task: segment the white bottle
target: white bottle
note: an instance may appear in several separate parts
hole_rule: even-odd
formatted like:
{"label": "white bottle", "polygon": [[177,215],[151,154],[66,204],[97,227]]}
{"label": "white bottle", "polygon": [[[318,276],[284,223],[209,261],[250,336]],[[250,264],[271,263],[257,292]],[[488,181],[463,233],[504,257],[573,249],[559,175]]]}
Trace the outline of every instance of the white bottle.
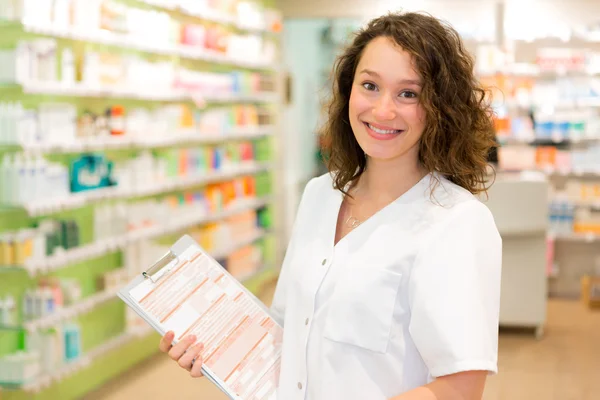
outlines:
{"label": "white bottle", "polygon": [[20,101],[17,105],[15,127],[15,131],[14,142],[20,145],[25,146],[30,144],[34,141],[34,137],[31,132],[32,116],[32,110],[25,110]]}
{"label": "white bottle", "polygon": [[8,326],[13,326],[16,324],[15,317],[15,312],[14,312],[16,305],[16,303],[14,299],[11,295],[7,295],[4,302],[4,324]]}
{"label": "white bottle", "polygon": [[27,290],[25,293],[23,303],[23,315],[25,320],[29,320],[34,319],[35,313],[34,297],[34,293],[30,290]]}
{"label": "white bottle", "polygon": [[8,309],[5,305],[3,300],[0,296],[0,327],[9,325],[7,321],[8,321]]}
{"label": "white bottle", "polygon": [[[37,229],[34,244],[34,256],[35,260],[44,260],[46,257],[47,241],[46,237],[46,233],[44,229]],[[33,273],[34,271],[30,271]]]}
{"label": "white bottle", "polygon": [[10,109],[10,112],[8,126],[8,139],[9,143],[14,144],[18,144],[18,122],[22,117],[24,109],[21,102],[15,102]]}
{"label": "white bottle", "polygon": [[54,0],[53,5],[52,13],[53,15],[53,19],[52,23],[56,26],[65,29],[67,29],[69,25],[70,13],[70,0]]}
{"label": "white bottle", "polygon": [[15,75],[14,75],[16,83],[23,84],[27,83],[32,80],[32,69],[31,71],[34,56],[33,51],[33,47],[31,42],[22,40],[17,43],[15,51],[15,60],[13,60],[15,64]]}
{"label": "white bottle", "polygon": [[12,199],[14,194],[12,184],[13,162],[11,154],[6,154],[3,159],[2,164],[0,167],[0,203],[8,205],[12,205],[13,201]]}
{"label": "white bottle", "polygon": [[94,227],[93,225],[94,233],[94,240],[97,241],[105,239],[107,237],[106,232],[107,210],[108,205],[99,205],[94,208]]}
{"label": "white bottle", "polygon": [[73,52],[70,48],[66,48],[62,51],[61,62],[61,75],[62,83],[67,86],[72,86],[75,82],[75,64]]}
{"label": "white bottle", "polygon": [[6,144],[15,144],[14,124],[15,108],[15,103],[7,102],[4,108],[2,125],[3,135]]}
{"label": "white bottle", "polygon": [[9,188],[10,188],[12,204],[22,204],[24,195],[22,187],[25,182],[26,184],[26,175],[25,170],[22,159],[22,155],[20,153],[16,153],[12,164],[11,173],[11,180]]}
{"label": "white bottle", "polygon": [[48,185],[47,169],[48,165],[47,161],[43,158],[41,154],[37,154],[34,165],[36,170],[36,178],[34,182],[35,188],[36,188],[36,192],[38,196],[45,195],[48,191],[49,188]]}
{"label": "white bottle", "polygon": [[27,187],[24,188],[25,196],[27,202],[32,201],[38,199],[38,196],[42,194],[42,193],[38,191],[37,181],[38,181],[36,166],[35,160],[31,156],[31,155],[25,152],[24,159],[24,165],[27,179],[26,183]]}
{"label": "white bottle", "polygon": [[42,299],[43,301],[43,311],[44,315],[48,315],[52,314],[56,311],[56,307],[53,294],[51,289],[48,287],[44,287],[44,288],[40,290]]}
{"label": "white bottle", "polygon": [[6,113],[6,104],[2,102],[0,102],[0,145],[4,145],[8,143],[7,132],[5,125]]}

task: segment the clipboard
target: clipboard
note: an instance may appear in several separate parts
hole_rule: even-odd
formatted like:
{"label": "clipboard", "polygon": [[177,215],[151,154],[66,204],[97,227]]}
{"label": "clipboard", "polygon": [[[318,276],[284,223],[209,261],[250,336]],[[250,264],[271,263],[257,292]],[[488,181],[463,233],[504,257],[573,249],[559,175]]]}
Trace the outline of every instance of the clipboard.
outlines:
{"label": "clipboard", "polygon": [[283,330],[267,307],[237,280],[188,235],[184,235],[156,262],[117,292],[118,297],[130,307],[156,331],[162,336],[171,329],[175,332],[174,345],[189,334],[195,334],[200,342],[204,343],[202,373],[233,400],[275,400],[279,376]]}

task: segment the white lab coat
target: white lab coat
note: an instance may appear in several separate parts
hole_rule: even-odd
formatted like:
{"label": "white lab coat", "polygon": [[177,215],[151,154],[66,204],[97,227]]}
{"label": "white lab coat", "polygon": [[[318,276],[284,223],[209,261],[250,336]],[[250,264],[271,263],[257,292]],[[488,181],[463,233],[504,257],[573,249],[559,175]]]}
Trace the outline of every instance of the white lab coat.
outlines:
{"label": "white lab coat", "polygon": [[[272,313],[284,326],[283,356],[278,394],[279,400],[385,400],[430,382],[436,377],[468,370],[483,370],[496,374],[501,264],[501,239],[489,209],[470,193],[437,174],[427,176],[399,198],[364,222],[334,246],[336,223],[343,194],[333,189],[330,174],[310,180],[303,194],[273,302]],[[440,180],[431,197],[431,184],[435,182],[434,176]]]}

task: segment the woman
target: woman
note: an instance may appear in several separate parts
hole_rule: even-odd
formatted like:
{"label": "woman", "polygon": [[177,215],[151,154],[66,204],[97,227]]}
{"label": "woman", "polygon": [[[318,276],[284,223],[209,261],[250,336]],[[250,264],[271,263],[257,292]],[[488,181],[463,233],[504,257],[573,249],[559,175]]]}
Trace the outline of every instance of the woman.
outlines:
{"label": "woman", "polygon": [[[473,63],[456,32],[432,17],[414,13],[386,15],[370,22],[336,62],[334,92],[324,133],[328,138],[327,160],[330,173],[312,180],[304,191],[271,310],[284,326],[283,356],[278,398],[283,400],[380,399],[408,400],[481,399],[487,374],[496,373],[501,260],[501,240],[490,212],[475,196],[485,191],[487,155],[494,142],[491,112],[473,74]],[[188,349],[193,340],[184,340],[171,348],[172,334],[166,334],[159,347],[195,376],[200,375],[200,362],[192,363],[201,346]]]}

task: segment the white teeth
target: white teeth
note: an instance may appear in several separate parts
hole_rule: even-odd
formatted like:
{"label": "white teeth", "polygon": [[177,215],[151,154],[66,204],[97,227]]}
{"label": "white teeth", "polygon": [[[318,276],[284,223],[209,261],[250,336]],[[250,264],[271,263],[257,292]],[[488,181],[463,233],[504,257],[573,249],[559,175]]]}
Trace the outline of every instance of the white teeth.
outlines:
{"label": "white teeth", "polygon": [[369,124],[367,124],[369,128],[373,130],[375,132],[381,134],[395,134],[400,132],[400,130],[384,130],[376,128]]}

